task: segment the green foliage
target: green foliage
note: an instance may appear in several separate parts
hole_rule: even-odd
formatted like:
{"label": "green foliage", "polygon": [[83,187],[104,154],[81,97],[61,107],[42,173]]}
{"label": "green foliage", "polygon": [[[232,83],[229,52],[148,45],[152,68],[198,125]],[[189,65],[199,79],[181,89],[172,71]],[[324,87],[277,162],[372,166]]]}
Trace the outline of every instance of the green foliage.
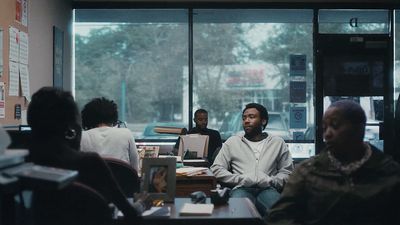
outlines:
{"label": "green foliage", "polygon": [[[142,122],[159,119],[171,120],[174,112],[173,108],[179,108],[182,104],[182,67],[187,64],[187,43],[187,38],[181,33],[187,33],[185,26],[166,25],[152,26],[140,24],[132,25],[117,25],[107,28],[93,30],[88,37],[76,36],[75,46],[76,54],[76,91],[77,101],[82,105],[89,101],[92,97],[104,96],[121,102],[121,82],[126,80],[127,86],[125,96],[127,121]],[[160,112],[171,112],[161,116]]]}
{"label": "green foliage", "polygon": [[[154,121],[174,121],[176,115],[184,113],[183,109],[188,82],[188,35],[187,24],[166,24],[120,24],[94,29],[86,36],[76,35],[75,40],[75,81],[75,88],[78,103],[82,106],[92,98],[102,96],[121,102],[121,95],[125,95],[126,118],[121,118],[133,123],[146,123]],[[240,24],[228,23],[224,24],[202,23],[195,23],[194,28],[193,52],[194,72],[193,88],[196,102],[196,106],[206,108],[214,118],[221,122],[227,112],[238,111],[241,106],[241,100],[250,92],[226,90],[223,86],[223,78],[227,66],[256,63],[264,63],[273,67],[276,73],[270,75],[279,80],[277,85],[283,89],[279,93],[280,103],[289,102],[289,54],[305,54],[307,58],[307,68],[308,98],[311,99],[313,91],[313,73],[312,69],[313,55],[312,24],[268,24],[272,27],[263,33],[257,33],[260,44],[254,44],[249,32],[256,28],[256,24]],[[347,27],[334,25],[323,29],[335,30],[343,32],[350,32]],[[383,29],[381,24],[374,24],[364,27],[365,31]],[[121,82],[126,82],[126,93],[121,93]],[[396,36],[400,37],[400,29],[396,29]],[[397,43],[396,50],[400,47]]]}

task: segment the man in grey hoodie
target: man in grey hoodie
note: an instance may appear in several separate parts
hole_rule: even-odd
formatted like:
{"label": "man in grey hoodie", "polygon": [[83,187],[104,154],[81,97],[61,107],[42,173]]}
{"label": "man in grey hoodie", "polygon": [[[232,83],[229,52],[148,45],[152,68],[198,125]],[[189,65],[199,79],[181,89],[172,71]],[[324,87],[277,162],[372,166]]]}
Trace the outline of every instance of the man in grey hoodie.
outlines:
{"label": "man in grey hoodie", "polygon": [[217,156],[211,169],[218,181],[233,188],[231,193],[231,197],[248,197],[256,206],[261,215],[265,216],[272,205],[279,199],[281,191],[289,176],[293,170],[293,164],[291,155],[286,144],[282,138],[276,136],[272,136],[263,131],[268,123],[268,113],[265,107],[256,103],[251,103],[246,105],[242,115],[242,122],[245,135],[235,135],[226,140]]}

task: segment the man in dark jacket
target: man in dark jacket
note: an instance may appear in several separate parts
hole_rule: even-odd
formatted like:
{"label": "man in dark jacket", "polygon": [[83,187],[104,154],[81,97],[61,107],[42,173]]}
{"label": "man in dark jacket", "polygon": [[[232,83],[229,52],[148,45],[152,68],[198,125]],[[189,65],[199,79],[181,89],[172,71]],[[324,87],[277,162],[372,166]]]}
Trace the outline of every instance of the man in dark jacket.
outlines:
{"label": "man in dark jacket", "polygon": [[[195,134],[208,135],[209,137],[209,141],[207,158],[210,165],[212,165],[212,164],[214,160],[214,153],[221,148],[222,144],[222,142],[221,137],[219,132],[215,130],[207,128],[208,122],[208,112],[204,109],[198,109],[194,114],[194,121],[196,125],[196,126],[189,130],[187,134]],[[180,138],[179,137],[175,145],[175,150],[179,149]]]}

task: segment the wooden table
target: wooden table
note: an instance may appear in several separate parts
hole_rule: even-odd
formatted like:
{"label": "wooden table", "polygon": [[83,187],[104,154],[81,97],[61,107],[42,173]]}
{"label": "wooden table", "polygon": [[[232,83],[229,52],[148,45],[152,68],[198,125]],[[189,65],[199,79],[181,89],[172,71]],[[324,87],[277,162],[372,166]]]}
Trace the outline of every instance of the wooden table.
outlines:
{"label": "wooden table", "polygon": [[207,170],[207,173],[199,175],[193,176],[176,176],[176,197],[188,197],[190,193],[194,192],[195,191],[202,191],[206,193],[209,198],[211,192],[209,191],[216,188],[216,179],[212,172],[209,170]]}
{"label": "wooden table", "polygon": [[184,159],[183,163],[185,166],[200,167],[209,167],[210,165],[207,159]]}
{"label": "wooden table", "polygon": [[[175,225],[210,225],[214,224],[223,225],[243,225],[247,224],[256,225],[260,225],[264,224],[263,220],[253,203],[249,199],[245,198],[231,198],[227,205],[215,206],[212,215],[206,216],[180,216],[179,213],[184,203],[190,203],[190,198],[175,198],[175,203],[165,204],[171,207],[171,213],[169,218],[144,217],[143,222],[144,225],[170,225],[168,224]],[[210,199],[207,197],[207,203],[210,203]]]}

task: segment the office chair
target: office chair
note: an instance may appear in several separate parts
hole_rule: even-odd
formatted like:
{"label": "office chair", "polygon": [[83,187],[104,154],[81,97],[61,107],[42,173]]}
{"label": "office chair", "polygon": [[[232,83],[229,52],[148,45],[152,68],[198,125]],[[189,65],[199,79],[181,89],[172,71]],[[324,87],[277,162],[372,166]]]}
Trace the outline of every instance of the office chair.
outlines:
{"label": "office chair", "polygon": [[134,193],[140,192],[140,180],[137,172],[131,165],[124,161],[118,159],[106,157],[102,157],[108,165],[112,172],[117,182],[121,188],[126,197],[130,198],[134,198]]}
{"label": "office chair", "polygon": [[33,225],[39,225],[105,225],[113,223],[113,210],[109,205],[105,198],[95,190],[79,182],[75,182],[60,190],[34,190],[32,198],[32,207]]}

